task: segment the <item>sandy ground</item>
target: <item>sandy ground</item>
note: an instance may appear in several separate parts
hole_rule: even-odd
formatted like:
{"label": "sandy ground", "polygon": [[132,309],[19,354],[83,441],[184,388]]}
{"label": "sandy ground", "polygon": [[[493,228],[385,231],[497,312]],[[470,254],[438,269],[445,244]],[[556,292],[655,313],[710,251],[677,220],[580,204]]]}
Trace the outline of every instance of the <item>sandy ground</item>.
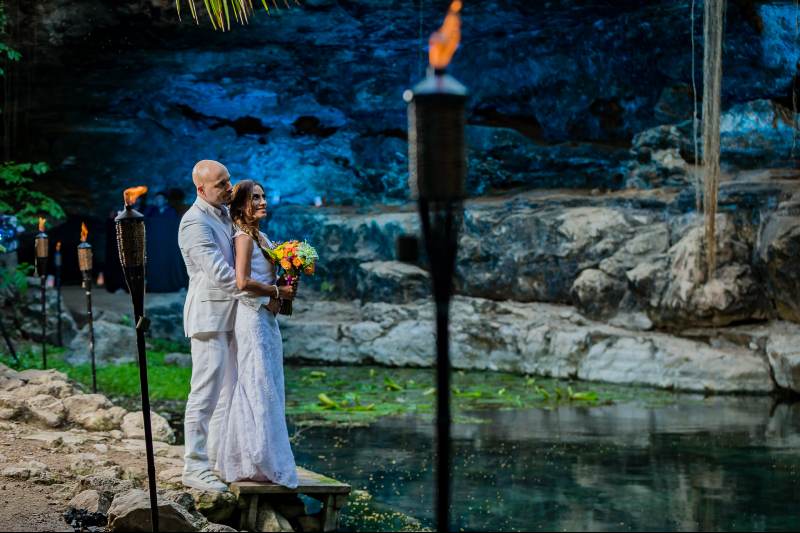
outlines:
{"label": "sandy ground", "polygon": [[[136,446],[143,441],[130,441],[113,438],[108,432],[88,432],[80,429],[54,430],[22,422],[0,422],[0,470],[23,465],[29,461],[37,461],[46,465],[47,470],[44,476],[33,476],[29,480],[10,479],[6,476],[0,477],[0,531],[73,531],[62,516],[73,496],[78,492],[78,480],[83,475],[96,474],[103,470],[116,469],[119,473],[118,478],[132,479],[136,485],[143,489],[146,472],[143,449]],[[160,450],[156,461],[158,470],[162,472],[183,464],[177,457],[182,453],[182,447],[157,443]],[[79,454],[94,454],[87,457]]]}
{"label": "sandy ground", "polygon": [[[41,484],[30,481],[9,480],[4,478],[0,480],[0,531],[72,531],[72,528],[67,525],[62,516],[72,495],[70,486],[62,484]],[[47,447],[44,443],[20,438],[27,431],[22,428],[22,424],[3,422],[0,426],[0,454],[5,458],[0,464],[1,469],[33,459],[45,463],[55,471],[67,468],[65,456]]]}

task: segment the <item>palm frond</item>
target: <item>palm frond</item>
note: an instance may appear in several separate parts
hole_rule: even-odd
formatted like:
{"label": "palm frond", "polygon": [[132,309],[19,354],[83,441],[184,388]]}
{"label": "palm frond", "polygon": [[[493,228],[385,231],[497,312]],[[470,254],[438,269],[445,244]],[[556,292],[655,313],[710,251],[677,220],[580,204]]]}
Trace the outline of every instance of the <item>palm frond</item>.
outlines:
{"label": "palm frond", "polygon": [[[246,24],[255,11],[252,0],[202,0],[208,17],[214,30],[230,31],[231,27],[231,14],[235,21],[241,24]],[[196,23],[199,24],[199,17],[195,2],[198,0],[185,0],[188,3],[191,14]],[[176,9],[179,19],[181,18],[181,7],[184,0],[176,0]],[[269,15],[270,9],[266,0],[261,0],[263,8]],[[276,0],[272,0],[273,6],[277,8]],[[284,0],[286,7],[290,7],[288,1]],[[298,6],[300,4],[299,0],[293,0]]]}

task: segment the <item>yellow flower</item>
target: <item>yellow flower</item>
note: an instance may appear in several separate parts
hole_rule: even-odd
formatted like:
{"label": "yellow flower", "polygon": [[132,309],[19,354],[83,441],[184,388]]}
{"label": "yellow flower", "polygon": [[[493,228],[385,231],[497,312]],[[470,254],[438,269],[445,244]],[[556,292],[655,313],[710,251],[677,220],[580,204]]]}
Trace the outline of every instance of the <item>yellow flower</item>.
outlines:
{"label": "yellow flower", "polygon": [[281,259],[280,263],[282,268],[283,268],[286,270],[290,270],[292,265],[290,264],[289,260],[284,258],[285,259]]}

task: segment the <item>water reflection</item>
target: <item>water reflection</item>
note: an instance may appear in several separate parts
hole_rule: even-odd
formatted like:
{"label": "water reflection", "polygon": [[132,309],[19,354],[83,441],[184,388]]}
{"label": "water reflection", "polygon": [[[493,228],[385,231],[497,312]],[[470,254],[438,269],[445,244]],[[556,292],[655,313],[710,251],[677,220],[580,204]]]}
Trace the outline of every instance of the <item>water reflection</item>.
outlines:
{"label": "water reflection", "polygon": [[[774,406],[769,398],[745,397],[703,399],[689,395],[673,405],[654,407],[626,404],[587,409],[567,407],[551,410],[484,411],[472,414],[486,421],[454,426],[454,528],[477,530],[797,530],[800,526],[796,505],[800,492],[800,404]],[[422,520],[424,525],[433,526],[432,423],[406,417],[384,419],[371,427],[352,429],[318,428],[306,430],[294,446],[300,463],[350,482],[355,488],[368,490],[378,502]],[[357,516],[346,521],[357,528]]]}

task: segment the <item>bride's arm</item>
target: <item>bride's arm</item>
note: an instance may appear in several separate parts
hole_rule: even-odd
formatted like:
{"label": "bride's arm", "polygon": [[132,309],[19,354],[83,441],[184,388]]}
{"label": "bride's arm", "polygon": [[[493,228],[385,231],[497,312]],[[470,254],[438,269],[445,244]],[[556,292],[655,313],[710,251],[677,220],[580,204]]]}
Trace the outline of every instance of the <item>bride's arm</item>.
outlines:
{"label": "bride's arm", "polygon": [[[236,284],[238,289],[242,291],[250,291],[264,294],[263,289],[266,285],[251,278],[251,262],[253,247],[253,240],[247,235],[239,235],[234,239],[235,251],[235,264]],[[270,290],[275,292],[275,286],[269,286]]]}

